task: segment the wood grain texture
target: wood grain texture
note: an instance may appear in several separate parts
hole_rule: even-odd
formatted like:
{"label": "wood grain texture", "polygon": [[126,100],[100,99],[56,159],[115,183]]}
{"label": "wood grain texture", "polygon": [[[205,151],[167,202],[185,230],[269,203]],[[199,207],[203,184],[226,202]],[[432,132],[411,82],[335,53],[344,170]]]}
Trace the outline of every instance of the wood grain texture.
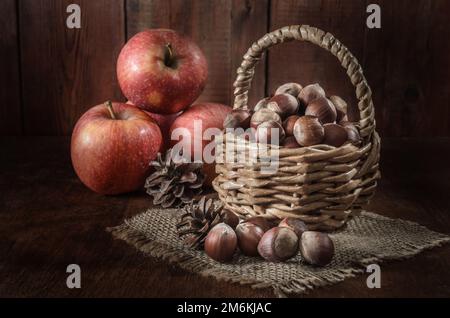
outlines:
{"label": "wood grain texture", "polygon": [[18,29],[16,9],[16,0],[4,0],[0,2],[0,58],[0,124],[0,135],[20,135],[22,131],[20,92],[19,56],[18,39]]}
{"label": "wood grain texture", "polygon": [[[242,61],[243,56],[251,45],[268,31],[269,0],[233,0],[232,12],[231,61],[231,73],[233,83],[236,77],[236,72]],[[266,96],[265,88],[266,84],[266,55],[259,62],[255,70],[255,75],[253,79],[251,88],[249,92],[249,105],[254,105],[261,99]],[[230,103],[232,106],[234,98],[233,90],[230,90]]]}
{"label": "wood grain texture", "polygon": [[[447,26],[450,2],[446,0],[417,0],[413,6],[406,0],[389,1],[323,0],[103,0],[96,1],[78,0],[3,0],[0,5],[0,43],[4,49],[0,52],[0,86],[7,88],[0,91],[0,135],[65,135],[70,134],[75,121],[86,109],[107,99],[123,100],[116,79],[115,68],[116,58],[126,38],[145,28],[168,27],[190,36],[198,43],[207,56],[210,74],[207,86],[199,100],[232,104],[232,92],[236,69],[249,45],[268,31],[291,24],[309,24],[331,32],[343,42],[360,61],[373,92],[378,130],[382,136],[418,136],[423,137],[450,136],[450,44],[446,39],[450,37],[450,30]],[[319,48],[303,43],[287,43],[270,50],[267,62],[259,62],[250,95],[250,103],[254,103],[284,82],[297,81],[303,84],[320,81],[329,94],[339,94],[355,106],[354,91],[344,72],[333,56]],[[70,30],[65,27],[66,6],[71,3],[80,3],[82,11],[82,30]],[[381,29],[367,29],[366,24],[366,8],[369,3],[378,3],[381,7]],[[351,107],[351,115],[357,117],[356,107]]]}
{"label": "wood grain texture", "polygon": [[367,80],[372,90],[372,97],[375,109],[376,127],[377,132],[382,136],[380,137],[386,136],[385,131],[385,119],[387,116],[385,113],[389,108],[385,102],[385,84],[387,63],[388,59],[386,47],[389,45],[387,41],[385,41],[387,29],[386,20],[387,16],[392,15],[392,10],[389,6],[392,1],[379,0],[374,2],[368,1],[366,5],[370,3],[376,3],[382,8],[381,17],[381,29],[366,29],[364,39],[364,47],[363,49],[364,55],[360,61],[362,67]]}
{"label": "wood grain texture", "polygon": [[[358,115],[356,103],[355,91],[344,70],[334,56],[320,48],[304,42],[294,42],[281,44],[271,49],[269,53],[268,76],[268,82],[269,92],[273,92],[279,85],[288,82],[298,82],[303,85],[318,83],[323,87],[328,95],[339,95],[351,104],[350,110],[350,117],[356,120]],[[281,27],[296,24],[304,24],[314,26],[331,33],[337,38],[360,60],[363,55],[363,46],[365,27],[365,3],[361,1],[345,1],[335,0],[323,1],[301,0],[271,0],[271,12],[270,29],[274,30]]]}
{"label": "wood grain texture", "polygon": [[170,28],[193,39],[202,50],[207,58],[209,71],[207,84],[198,101],[216,102],[230,104],[230,92],[232,88],[231,71],[231,25],[231,18],[232,2],[227,0],[194,0],[190,1],[178,0],[154,0],[150,1],[140,0],[127,0],[127,32],[128,38],[146,28]]}
{"label": "wood grain texture", "polygon": [[[212,278],[207,279],[180,269],[165,262],[144,256],[121,240],[114,240],[104,228],[120,224],[124,218],[128,218],[147,209],[151,201],[145,193],[139,193],[117,196],[101,196],[90,191],[78,180],[70,164],[69,139],[62,137],[21,137],[17,138],[0,138],[0,167],[0,226],[0,297],[269,297],[273,295],[270,289],[256,290],[237,284],[218,282]],[[433,230],[449,233],[450,222],[448,190],[450,186],[450,139],[385,139],[382,150],[381,168],[383,176],[369,210],[392,217],[397,217],[421,223]],[[386,262],[380,263],[382,274],[381,289],[368,289],[366,283],[367,275],[361,275],[332,286],[316,289],[305,297],[450,297],[450,276],[448,272],[450,265],[450,244],[440,248],[436,248],[404,261]],[[67,289],[66,284],[66,266],[73,263],[80,264],[82,272],[82,289]]]}
{"label": "wood grain texture", "polygon": [[[23,83],[24,119],[25,133],[31,135],[69,135],[79,116],[89,108],[106,100],[121,100],[122,98],[117,82],[115,68],[117,56],[124,41],[124,0],[101,0],[97,1],[77,0],[22,0],[19,4],[21,39],[20,39],[22,55],[21,61],[23,73],[22,79]],[[67,29],[66,24],[66,7],[72,3],[80,4],[81,10],[81,29]]]}
{"label": "wood grain texture", "polygon": [[423,0],[415,2],[412,7],[410,1],[403,0],[399,1],[378,1],[382,8],[382,28],[378,30],[367,30],[366,35],[365,62],[363,66],[375,93],[375,101],[378,112],[377,116],[378,128],[384,136],[414,136],[419,137],[442,136],[448,136],[450,129],[450,62],[449,58],[450,44],[446,39],[450,38],[450,29],[448,25],[448,15],[450,11],[450,2],[445,0],[429,1]]}

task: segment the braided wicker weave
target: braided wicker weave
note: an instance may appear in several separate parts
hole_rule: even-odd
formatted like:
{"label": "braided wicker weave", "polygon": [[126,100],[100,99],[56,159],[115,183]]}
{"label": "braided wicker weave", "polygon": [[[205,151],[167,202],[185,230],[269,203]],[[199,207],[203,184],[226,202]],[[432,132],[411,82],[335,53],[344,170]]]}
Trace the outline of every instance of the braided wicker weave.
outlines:
{"label": "braided wicker weave", "polygon": [[[234,84],[234,108],[247,108],[248,92],[254,73],[254,69],[265,50],[276,44],[294,40],[308,41],[321,47],[332,53],[346,70],[349,77],[356,90],[360,119],[356,124],[362,138],[362,143],[358,146],[347,143],[338,148],[327,145],[320,145],[291,149],[273,145],[263,145],[247,141],[238,135],[228,132],[216,139],[217,146],[223,150],[218,152],[216,168],[218,175],[212,184],[226,207],[243,217],[262,216],[270,218],[296,217],[306,222],[309,228],[327,231],[342,227],[352,214],[358,213],[373,195],[380,175],[378,168],[380,139],[375,130],[374,108],[370,90],[357,59],[332,35],[316,28],[304,25],[296,25],[279,29],[267,34],[252,45],[244,56],[243,61],[237,72],[238,76]],[[277,170],[270,172],[264,171],[269,159],[276,162]],[[251,157],[252,151],[257,151],[257,160],[228,160],[242,156]]]}

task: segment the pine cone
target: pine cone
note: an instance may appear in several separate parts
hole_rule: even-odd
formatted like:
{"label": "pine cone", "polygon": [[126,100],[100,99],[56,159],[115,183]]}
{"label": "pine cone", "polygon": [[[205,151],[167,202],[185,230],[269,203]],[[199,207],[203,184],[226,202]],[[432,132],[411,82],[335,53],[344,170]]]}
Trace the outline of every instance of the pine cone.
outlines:
{"label": "pine cone", "polygon": [[223,206],[219,200],[217,205],[212,198],[207,199],[204,195],[199,201],[186,206],[181,218],[176,227],[180,238],[186,237],[184,240],[186,244],[193,248],[202,248],[208,232],[216,225],[223,222],[228,224],[234,229],[239,222],[239,218],[232,212],[223,209]]}
{"label": "pine cone", "polygon": [[148,194],[152,196],[154,205],[160,205],[164,208],[173,207],[179,207],[180,205],[192,202],[194,197],[202,192],[202,186],[205,178],[202,172],[202,163],[191,163],[184,160],[180,160],[174,161],[174,154],[170,148],[166,153],[164,159],[159,152],[157,159],[149,164],[155,168],[155,172],[146,179],[145,187]]}

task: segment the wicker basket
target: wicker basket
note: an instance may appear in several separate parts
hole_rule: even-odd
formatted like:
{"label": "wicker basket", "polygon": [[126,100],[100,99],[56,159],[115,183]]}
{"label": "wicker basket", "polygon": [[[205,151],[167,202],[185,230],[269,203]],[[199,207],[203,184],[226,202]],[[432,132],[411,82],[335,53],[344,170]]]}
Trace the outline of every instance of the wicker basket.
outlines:
{"label": "wicker basket", "polygon": [[[217,158],[216,171],[218,175],[212,184],[226,207],[245,218],[253,216],[261,216],[272,218],[296,217],[306,222],[309,228],[324,231],[334,230],[344,225],[351,215],[358,213],[373,195],[380,175],[378,166],[380,145],[380,139],[375,129],[374,109],[370,90],[357,59],[332,35],[316,28],[304,25],[296,25],[279,29],[267,34],[252,45],[244,56],[243,61],[237,72],[237,78],[234,84],[234,108],[247,108],[248,94],[255,67],[265,50],[276,44],[294,40],[308,41],[317,45],[332,53],[346,70],[349,77],[356,90],[360,119],[356,124],[362,138],[362,143],[358,146],[347,143],[338,148],[327,145],[320,145],[291,149],[273,145],[264,145],[264,151],[260,151],[263,145],[247,141],[238,135],[228,132],[216,139],[217,146],[223,147]],[[258,149],[257,157],[258,161],[237,161],[229,160],[230,152],[234,158],[248,155]],[[267,168],[268,159],[277,160],[278,169],[271,173],[262,168]]]}

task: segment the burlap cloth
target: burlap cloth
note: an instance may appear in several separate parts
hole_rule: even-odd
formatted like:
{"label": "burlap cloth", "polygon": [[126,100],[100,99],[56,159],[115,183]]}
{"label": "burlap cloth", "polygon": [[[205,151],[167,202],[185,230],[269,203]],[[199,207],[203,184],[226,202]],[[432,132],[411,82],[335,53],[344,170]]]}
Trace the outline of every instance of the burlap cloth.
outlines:
{"label": "burlap cloth", "polygon": [[366,264],[378,263],[384,260],[396,260],[410,257],[417,254],[425,249],[438,246],[445,242],[450,242],[450,236],[431,231],[417,223],[384,217],[370,212],[365,212],[349,221],[345,229],[331,234],[336,249],[334,259],[328,266],[320,268],[310,266],[304,263],[300,255],[284,263],[271,263],[256,257],[247,257],[237,253],[231,263],[225,264],[218,263],[210,258],[202,251],[187,248],[177,236],[175,225],[180,211],[172,209],[151,209],[143,213],[125,221],[122,225],[107,229],[117,238],[122,239],[134,246],[145,254],[165,260],[171,263],[177,264],[182,268],[200,275],[214,277],[219,280],[248,284],[255,288],[272,288],[275,294],[280,297],[295,293],[300,294],[317,287],[338,283],[348,277],[352,277],[357,274],[364,273]]}

